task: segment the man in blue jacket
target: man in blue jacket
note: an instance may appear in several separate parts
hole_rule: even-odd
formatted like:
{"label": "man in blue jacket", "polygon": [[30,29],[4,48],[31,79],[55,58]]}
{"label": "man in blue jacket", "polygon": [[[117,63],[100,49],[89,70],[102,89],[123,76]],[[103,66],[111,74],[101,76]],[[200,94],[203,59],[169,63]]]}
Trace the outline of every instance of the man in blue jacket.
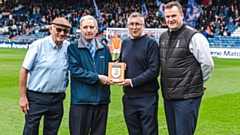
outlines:
{"label": "man in blue jacket", "polygon": [[100,43],[95,37],[98,30],[97,22],[95,18],[89,15],[88,15],[81,18],[80,23],[80,28],[82,36],[79,40],[71,44],[68,48],[68,52],[69,58],[68,60],[69,64],[69,68],[71,75],[71,102],[69,118],[70,130],[70,135],[89,135],[87,134],[96,135],[106,135],[106,127],[108,112],[108,105],[110,102],[110,87],[109,85],[113,84],[112,80],[107,77],[108,69],[108,62],[111,62],[112,60],[111,54],[108,47],[104,44]]}

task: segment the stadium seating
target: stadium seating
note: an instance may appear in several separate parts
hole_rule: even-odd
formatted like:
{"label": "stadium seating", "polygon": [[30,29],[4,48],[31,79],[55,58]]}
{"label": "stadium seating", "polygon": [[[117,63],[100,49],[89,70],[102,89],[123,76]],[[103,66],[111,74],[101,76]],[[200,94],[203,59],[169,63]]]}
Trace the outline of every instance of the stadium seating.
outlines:
{"label": "stadium seating", "polygon": [[0,35],[0,42],[7,42],[6,38],[7,40],[9,37],[9,35]]}
{"label": "stadium seating", "polygon": [[208,38],[209,44],[211,48],[240,48],[240,37],[230,37],[222,36],[218,36],[213,38]]}
{"label": "stadium seating", "polygon": [[[64,2],[65,6],[60,8],[58,4],[64,4],[61,1],[54,0],[41,2],[41,0],[35,0],[30,6],[27,0],[20,0],[22,3],[15,7],[14,6],[14,10],[9,10],[10,12],[1,12],[2,15],[6,14],[8,15],[12,13],[15,17],[21,15],[26,15],[26,19],[20,22],[18,17],[14,22],[19,26],[33,19],[33,22],[30,26],[33,31],[28,37],[25,33],[27,33],[19,30],[14,31],[9,35],[0,35],[0,42],[6,42],[9,37],[15,42],[31,42],[37,39],[45,37],[49,32],[42,32],[42,28],[46,26],[47,24],[40,21],[43,15],[49,14],[48,9],[52,12],[58,8],[61,10],[64,8],[65,12],[61,12],[60,16],[68,17],[70,21],[74,18],[78,18],[78,23],[71,29],[71,35],[66,39],[72,39],[72,36],[76,38],[79,33],[76,33],[77,27],[76,25],[79,25],[79,18],[84,15],[88,14],[95,15],[94,5],[89,1],[85,1],[83,0],[79,3],[73,3]],[[127,17],[129,15],[129,11],[125,12],[125,6],[135,8],[135,11],[141,12],[141,4],[137,1],[131,1],[130,5],[122,4],[120,0],[115,0],[112,4],[107,0],[103,0],[100,2],[97,0],[97,4],[105,21],[103,23],[99,23],[98,27],[99,27],[98,37],[102,38],[101,33],[108,27],[116,26],[117,27],[126,27],[126,25],[109,25],[111,21],[115,19],[114,23],[124,22],[122,19]],[[230,48],[228,47],[240,48],[240,30],[234,22],[226,23],[223,28],[230,31],[231,36],[219,36],[223,34],[221,27],[214,27],[214,29],[211,29],[213,34],[212,35],[213,38],[208,38],[209,43],[211,47],[223,47]],[[153,28],[161,28],[164,22],[163,17],[155,15],[158,10],[155,1],[146,2],[146,6],[150,6],[151,8],[148,7],[149,12],[149,16],[146,20],[146,27]],[[202,26],[210,25],[211,23],[216,21],[220,18],[216,18],[216,16],[220,16],[219,11],[213,10],[213,17],[204,16],[200,19],[198,23]],[[41,14],[28,14],[34,6],[39,6],[37,5],[41,5],[40,7],[45,9],[47,11],[41,11]],[[9,19],[8,17],[0,17],[0,21],[2,26],[0,29],[8,30],[10,26],[4,26],[8,23]],[[207,11],[208,14],[209,10],[216,9],[220,5],[224,3],[224,0],[219,0],[221,3],[212,3],[211,8],[207,8],[202,5],[203,10]],[[231,7],[234,0],[227,0],[230,1],[226,3],[226,7]],[[154,21],[157,21],[160,26],[151,25],[147,25]],[[121,14],[114,8],[117,4],[121,9]],[[200,21],[206,17],[206,23],[202,24]],[[23,31],[26,29],[26,26],[22,26]],[[36,25],[33,26],[33,23],[39,23]],[[226,17],[227,21],[231,17]],[[188,3],[183,3],[181,4],[185,5]],[[71,13],[71,17],[69,17],[69,13]],[[36,20],[36,16],[38,16],[38,20]],[[224,19],[222,17],[222,23]],[[201,2],[200,0],[197,2]],[[107,10],[103,8],[109,9]],[[230,16],[234,16],[234,14]],[[112,18],[110,17],[112,14]],[[122,17],[115,17],[120,16]]]}

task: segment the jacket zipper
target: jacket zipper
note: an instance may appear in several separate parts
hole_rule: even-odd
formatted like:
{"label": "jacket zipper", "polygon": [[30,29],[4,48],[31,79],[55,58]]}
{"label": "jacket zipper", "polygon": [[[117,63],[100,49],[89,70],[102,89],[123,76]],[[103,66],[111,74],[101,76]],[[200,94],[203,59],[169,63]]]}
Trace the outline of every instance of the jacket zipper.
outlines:
{"label": "jacket zipper", "polygon": [[[92,60],[94,68],[94,72],[97,73],[95,59],[96,53],[96,51],[93,59],[92,57]],[[94,102],[96,103],[97,98],[96,97],[96,90],[94,88]]]}
{"label": "jacket zipper", "polygon": [[167,48],[165,61],[167,65],[167,61],[169,57],[170,45],[171,41],[170,43],[171,40],[171,36],[168,41]]}

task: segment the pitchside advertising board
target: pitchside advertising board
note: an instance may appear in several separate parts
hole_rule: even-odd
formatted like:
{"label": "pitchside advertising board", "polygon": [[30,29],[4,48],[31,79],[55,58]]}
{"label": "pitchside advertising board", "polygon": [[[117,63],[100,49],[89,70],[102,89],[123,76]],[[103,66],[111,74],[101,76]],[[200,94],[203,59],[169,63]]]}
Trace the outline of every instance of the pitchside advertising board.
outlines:
{"label": "pitchside advertising board", "polygon": [[240,49],[222,48],[210,48],[210,52],[213,57],[224,58],[240,58]]}
{"label": "pitchside advertising board", "polygon": [[[210,48],[210,52],[213,57],[224,58],[240,58],[240,49],[228,48]],[[118,35],[122,40],[130,36],[130,35],[127,28],[107,28],[107,30],[103,33],[110,42],[112,38],[113,38],[115,34],[119,34]],[[0,42],[0,48],[25,48],[27,49],[31,43],[21,42]],[[160,36],[163,32],[167,30],[168,29],[153,29],[145,28],[144,31],[144,33],[149,35],[156,39],[158,41]]]}
{"label": "pitchside advertising board", "polygon": [[0,42],[0,48],[23,48],[27,49],[29,47],[30,43],[22,42]]}

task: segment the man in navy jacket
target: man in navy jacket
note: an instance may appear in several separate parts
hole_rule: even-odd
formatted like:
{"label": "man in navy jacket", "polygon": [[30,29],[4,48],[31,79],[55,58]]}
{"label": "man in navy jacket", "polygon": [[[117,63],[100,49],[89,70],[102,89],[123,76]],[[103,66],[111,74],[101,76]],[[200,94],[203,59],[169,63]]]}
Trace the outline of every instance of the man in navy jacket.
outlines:
{"label": "man in navy jacket", "polygon": [[87,134],[96,135],[106,135],[106,127],[108,112],[108,105],[110,102],[110,85],[114,83],[107,77],[108,71],[108,62],[111,62],[112,60],[111,54],[108,47],[96,40],[95,36],[98,30],[96,18],[88,15],[81,18],[80,23],[80,28],[82,36],[78,41],[72,44],[68,47],[69,63],[69,68],[71,75],[71,102],[69,118],[70,130],[70,135],[89,135]]}

